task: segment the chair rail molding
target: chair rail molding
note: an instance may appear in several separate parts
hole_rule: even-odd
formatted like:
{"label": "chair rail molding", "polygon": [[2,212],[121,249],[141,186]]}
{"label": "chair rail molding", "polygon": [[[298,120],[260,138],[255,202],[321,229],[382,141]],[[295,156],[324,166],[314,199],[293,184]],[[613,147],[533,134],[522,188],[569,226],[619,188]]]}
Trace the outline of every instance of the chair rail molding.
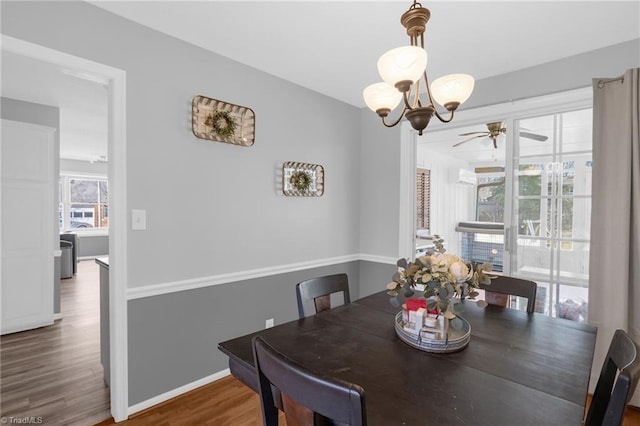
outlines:
{"label": "chair rail molding", "polygon": [[131,287],[127,289],[127,300],[132,300],[189,290],[225,284],[257,278],[328,266],[357,261],[364,261],[387,264],[396,264],[397,259],[392,257],[363,254],[348,255],[288,264],[274,266],[256,269],[214,275],[154,284],[135,287]]}

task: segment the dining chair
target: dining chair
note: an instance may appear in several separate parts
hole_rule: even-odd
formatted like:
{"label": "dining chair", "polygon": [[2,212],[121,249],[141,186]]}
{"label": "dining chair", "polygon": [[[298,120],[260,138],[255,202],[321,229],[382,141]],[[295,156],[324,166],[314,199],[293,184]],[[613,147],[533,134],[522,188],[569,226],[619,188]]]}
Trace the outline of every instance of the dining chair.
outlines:
{"label": "dining chair", "polygon": [[314,278],[300,282],[296,286],[296,290],[298,310],[300,319],[305,318],[304,302],[314,300],[315,310],[318,313],[331,308],[331,302],[330,297],[332,293],[343,292],[344,305],[350,303],[350,299],[348,277],[345,273]]}
{"label": "dining chair", "polygon": [[639,346],[624,330],[617,329],[612,340],[601,371],[585,421],[585,426],[606,426],[621,425],[626,405],[633,395],[640,376],[640,360],[638,356]]}
{"label": "dining chair", "polygon": [[[506,306],[506,302],[509,295],[523,297],[527,298],[527,308],[526,310],[529,314],[534,312],[537,290],[537,283],[533,281],[507,276],[498,276],[491,280],[491,284],[481,284],[480,288],[485,290],[486,299],[487,303],[502,306]],[[496,293],[502,295],[507,295],[502,300],[498,297],[494,298],[490,293]]]}
{"label": "dining chair", "polygon": [[332,378],[317,375],[285,356],[259,336],[255,336],[252,340],[253,353],[259,384],[259,390],[264,426],[278,426],[278,406],[282,407],[288,426],[305,425],[327,425],[362,426],[366,425],[365,391],[359,385]]}

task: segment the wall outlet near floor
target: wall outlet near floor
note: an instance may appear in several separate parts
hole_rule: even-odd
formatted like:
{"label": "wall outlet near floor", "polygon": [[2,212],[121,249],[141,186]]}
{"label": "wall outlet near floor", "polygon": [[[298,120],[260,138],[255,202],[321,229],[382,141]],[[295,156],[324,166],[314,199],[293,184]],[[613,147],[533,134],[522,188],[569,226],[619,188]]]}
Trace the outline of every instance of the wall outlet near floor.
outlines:
{"label": "wall outlet near floor", "polygon": [[274,326],[274,320],[272,317],[271,319],[267,319],[265,322],[265,328],[270,328]]}

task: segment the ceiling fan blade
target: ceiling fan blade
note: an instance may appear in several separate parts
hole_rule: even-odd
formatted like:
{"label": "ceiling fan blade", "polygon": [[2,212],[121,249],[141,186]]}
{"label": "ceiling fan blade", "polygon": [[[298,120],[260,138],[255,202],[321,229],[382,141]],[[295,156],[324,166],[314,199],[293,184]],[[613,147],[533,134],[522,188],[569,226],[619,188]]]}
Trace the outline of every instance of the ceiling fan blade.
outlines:
{"label": "ceiling fan blade", "polygon": [[480,134],[489,135],[490,133],[486,131],[478,131],[474,132],[470,132],[459,134],[459,136],[466,136],[476,134]]}
{"label": "ceiling fan blade", "polygon": [[545,141],[549,138],[548,137],[543,135],[520,131],[520,136],[526,138],[527,138],[538,141]]}
{"label": "ceiling fan blade", "polygon": [[453,145],[453,147],[456,147],[460,145],[470,141],[474,139],[481,138],[483,138],[487,136],[486,133],[484,134],[475,136],[468,138]]}

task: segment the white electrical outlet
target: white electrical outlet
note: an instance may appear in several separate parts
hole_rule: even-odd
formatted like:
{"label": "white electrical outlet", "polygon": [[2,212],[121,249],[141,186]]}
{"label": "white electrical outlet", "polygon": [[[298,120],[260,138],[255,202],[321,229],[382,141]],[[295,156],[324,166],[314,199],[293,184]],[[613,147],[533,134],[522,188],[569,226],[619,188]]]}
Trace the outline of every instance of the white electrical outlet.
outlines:
{"label": "white electrical outlet", "polygon": [[274,326],[274,320],[272,317],[271,319],[267,319],[265,323],[265,328],[270,328]]}

